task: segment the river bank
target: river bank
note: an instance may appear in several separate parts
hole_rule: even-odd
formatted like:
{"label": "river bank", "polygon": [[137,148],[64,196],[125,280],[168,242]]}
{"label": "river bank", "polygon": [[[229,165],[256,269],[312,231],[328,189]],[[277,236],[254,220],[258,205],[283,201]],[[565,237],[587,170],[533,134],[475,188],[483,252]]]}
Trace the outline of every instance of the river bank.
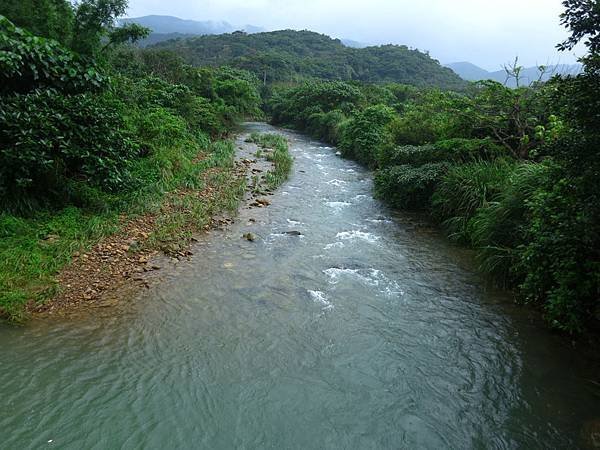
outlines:
{"label": "river bank", "polygon": [[[276,186],[271,178],[275,176],[281,181],[288,175],[289,165],[281,169],[281,159],[272,159],[273,152],[266,146],[249,142],[250,135],[239,135],[235,144],[222,144],[225,151],[214,153],[200,152],[194,160],[195,185],[201,185],[201,189],[187,188],[182,184],[161,195],[155,205],[145,207],[134,215],[124,211],[111,216],[96,218],[107,231],[83,240],[75,239],[59,227],[35,242],[48,255],[52,255],[52,247],[64,247],[63,264],[47,268],[45,279],[22,277],[19,287],[32,296],[25,301],[3,302],[4,316],[19,322],[28,318],[55,315],[70,315],[90,309],[112,307],[159,280],[161,272],[171,269],[183,260],[192,256],[191,245],[204,233],[232,222],[240,204],[263,207],[270,203],[260,196],[268,196]],[[283,142],[278,154],[287,154],[287,148]],[[17,230],[14,235],[2,235],[7,240],[16,240]],[[12,274],[7,270],[2,277],[9,278]],[[44,264],[44,260],[29,262]]]}

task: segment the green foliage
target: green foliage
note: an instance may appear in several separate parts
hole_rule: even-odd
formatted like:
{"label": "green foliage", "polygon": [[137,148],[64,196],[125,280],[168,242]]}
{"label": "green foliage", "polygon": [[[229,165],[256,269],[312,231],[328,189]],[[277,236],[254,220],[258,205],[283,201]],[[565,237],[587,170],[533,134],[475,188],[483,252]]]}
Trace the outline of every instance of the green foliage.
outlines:
{"label": "green foliage", "polygon": [[439,162],[465,163],[483,160],[492,160],[502,156],[506,152],[490,139],[467,139],[457,138],[437,142],[433,144],[418,146],[411,145],[399,146],[384,146],[379,153],[378,164],[381,167],[406,164],[421,165],[428,163]]}
{"label": "green foliage", "polygon": [[388,167],[377,172],[375,178],[375,191],[378,198],[384,199],[392,205],[401,209],[416,210],[426,210],[430,207],[431,197],[435,191],[436,187],[449,168],[448,164],[444,163],[429,163],[421,166],[404,165]]}
{"label": "green foliage", "polygon": [[486,207],[492,202],[497,200],[499,195],[504,189],[514,169],[514,164],[498,160],[491,162],[484,161],[454,166],[448,171],[439,184],[432,198],[432,210],[434,217],[443,222],[450,235],[465,242],[470,243],[468,228],[470,221],[480,209]]}
{"label": "green foliage", "polygon": [[67,0],[4,0],[0,6],[0,13],[18,26],[27,30],[37,36],[53,39],[80,54],[89,55],[96,55],[110,47],[129,42],[135,42],[149,35],[150,30],[135,24],[128,24],[120,27],[116,26],[116,19],[125,14],[127,7],[127,0],[84,0],[74,3]]}
{"label": "green foliage", "polygon": [[388,142],[391,138],[387,128],[396,115],[395,111],[390,107],[383,105],[373,105],[353,115],[346,125],[344,134],[339,145],[344,155],[345,156],[355,159],[363,164],[373,167],[377,165],[377,151],[384,143]]}
{"label": "green foliage", "polygon": [[45,199],[57,200],[65,195],[68,180],[83,180],[108,191],[122,189],[128,180],[127,163],[137,154],[137,148],[122,130],[125,125],[119,113],[119,105],[106,96],[89,94],[65,96],[54,90],[47,90],[21,95],[17,95],[0,99],[0,190],[1,206],[5,208],[16,202],[28,204]]}
{"label": "green foliage", "polygon": [[523,272],[517,269],[522,253],[522,246],[527,242],[526,232],[530,219],[530,202],[540,189],[544,188],[550,180],[551,171],[550,163],[522,163],[517,166],[493,201],[488,202],[477,211],[474,217],[470,219],[467,227],[468,239],[477,250],[477,254],[482,270],[493,276],[502,286],[513,286],[519,284],[523,278]]}
{"label": "green foliage", "polygon": [[[148,35],[149,30],[134,24],[123,27],[116,27],[116,19],[126,14],[128,0],[81,0],[76,6],[74,24],[74,38],[70,46],[77,52],[86,55],[95,55],[112,45],[129,41],[134,42]],[[104,44],[102,39],[107,40]]]}
{"label": "green foliage", "polygon": [[372,82],[394,82],[422,86],[438,86],[445,89],[464,89],[467,84],[449,69],[443,67],[425,53],[402,46],[391,45],[358,49],[346,47],[339,41],[320,34],[307,31],[286,30],[267,33],[248,34],[241,32],[222,35],[201,36],[174,40],[159,43],[155,48],[170,49],[180,55],[188,62],[196,66],[230,66],[244,69],[252,72],[261,80],[267,83],[280,82],[296,82],[309,78],[336,80]]}
{"label": "green foliage", "polygon": [[596,73],[597,75],[600,68],[600,5],[597,1],[589,0],[564,0],[563,4],[565,11],[561,16],[561,24],[565,26],[572,34],[562,43],[558,45],[559,50],[573,50],[577,44],[583,41],[589,52],[587,56],[583,58],[588,74]]}
{"label": "green foliage", "polygon": [[66,0],[3,0],[0,4],[0,15],[4,16],[20,28],[25,28],[35,35],[56,40],[68,46],[72,38],[74,16],[72,4]]}
{"label": "green foliage", "polygon": [[274,168],[267,173],[265,178],[270,189],[274,189],[280,186],[289,176],[293,163],[293,159],[289,152],[289,145],[287,139],[281,135],[277,134],[268,134],[252,133],[248,141],[256,143],[260,147],[267,151],[267,160],[273,162]]}
{"label": "green foliage", "polygon": [[307,82],[295,87],[275,91],[270,100],[270,110],[273,122],[277,124],[291,124],[303,130],[312,131],[308,129],[310,117],[314,114],[325,113],[337,110],[345,114],[352,112],[356,107],[364,101],[364,97],[358,88],[347,83],[337,81],[331,82]]}
{"label": "green foliage", "polygon": [[470,121],[459,112],[466,97],[453,92],[445,92],[435,89],[429,89],[418,93],[409,101],[404,104],[401,113],[391,125],[390,130],[393,136],[393,141],[400,145],[421,145],[452,138],[466,138],[473,137],[471,131],[472,127]]}
{"label": "green foliage", "polygon": [[[597,154],[597,139],[582,139],[577,137],[571,140],[568,154],[573,156],[571,160],[559,159],[548,176],[546,184],[538,190],[530,202],[531,218],[527,228],[523,246],[523,253],[517,268],[524,276],[521,291],[525,301],[542,306],[550,322],[554,327],[573,333],[584,329],[592,317],[597,316],[600,287],[600,185],[598,174],[598,162],[589,164],[585,170],[578,170],[581,156]],[[563,142],[559,146],[567,144]]]}
{"label": "green foliage", "polygon": [[37,89],[54,88],[66,93],[78,93],[101,89],[107,85],[107,79],[93,63],[80,57],[54,41],[35,36],[25,30],[16,27],[4,17],[0,16],[0,95],[6,95],[12,93],[26,93]]}

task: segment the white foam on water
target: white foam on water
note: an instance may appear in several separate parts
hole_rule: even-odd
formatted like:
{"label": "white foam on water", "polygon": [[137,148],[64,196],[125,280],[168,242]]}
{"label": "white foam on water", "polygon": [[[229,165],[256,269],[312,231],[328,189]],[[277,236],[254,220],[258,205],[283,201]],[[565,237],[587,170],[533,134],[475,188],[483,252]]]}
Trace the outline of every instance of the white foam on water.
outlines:
{"label": "white foam on water", "polygon": [[377,242],[380,238],[372,233],[355,230],[350,231],[341,232],[336,235],[337,238],[343,240],[353,240],[357,239],[367,241],[365,242],[373,243]]}
{"label": "white foam on water", "polygon": [[286,219],[290,227],[291,226],[303,225],[303,223],[302,222],[290,219]]}
{"label": "white foam on water", "polygon": [[324,247],[324,250],[329,250],[335,248],[344,248],[345,246],[346,245],[342,242],[338,242],[334,243],[328,244]]}
{"label": "white foam on water", "polygon": [[351,206],[351,203],[347,202],[334,202],[330,201],[325,203],[327,206],[333,209],[337,212],[339,212],[343,209],[349,206]]}
{"label": "white foam on water", "polygon": [[365,220],[368,222],[375,223],[392,223],[394,222],[390,219],[386,218],[382,218],[380,219],[369,219]]}
{"label": "white foam on water", "polygon": [[312,300],[316,303],[323,305],[325,310],[333,309],[334,305],[329,301],[325,293],[321,291],[308,290],[308,292]]}
{"label": "white foam on water", "polygon": [[368,195],[362,194],[358,194],[360,195],[357,195],[352,199],[357,200],[368,199],[369,197]]}
{"label": "white foam on water", "polygon": [[321,172],[322,174],[326,176],[330,174],[329,173],[326,169],[328,169],[328,168],[322,165],[317,163],[316,166]]}
{"label": "white foam on water", "polygon": [[348,183],[345,182],[345,181],[337,179],[333,179],[335,180],[328,181],[327,184],[330,185],[338,187],[340,187]]}
{"label": "white foam on water", "polygon": [[378,288],[379,293],[380,293],[387,297],[393,297],[402,296],[405,294],[398,283],[389,279],[382,271],[374,268],[366,269],[331,268],[323,271],[329,278],[329,284],[338,284],[342,278],[347,277],[355,280],[366,286]]}

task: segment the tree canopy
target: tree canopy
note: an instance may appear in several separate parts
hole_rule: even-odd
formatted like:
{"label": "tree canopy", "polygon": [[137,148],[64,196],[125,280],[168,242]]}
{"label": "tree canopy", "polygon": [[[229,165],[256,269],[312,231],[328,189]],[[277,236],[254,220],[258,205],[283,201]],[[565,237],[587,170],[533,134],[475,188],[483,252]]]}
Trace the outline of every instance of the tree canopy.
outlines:
{"label": "tree canopy", "polygon": [[203,36],[184,38],[159,43],[154,47],[172,50],[183,57],[188,63],[198,66],[219,66],[228,65],[252,71],[264,82],[283,82],[298,81],[308,78],[317,78],[329,80],[352,80],[368,82],[394,82],[420,86],[435,86],[445,89],[464,89],[467,84],[451,70],[443,67],[426,53],[405,46],[391,45],[358,49],[344,46],[341,41],[315,32],[285,30],[265,33],[249,34],[242,32],[220,35]]}

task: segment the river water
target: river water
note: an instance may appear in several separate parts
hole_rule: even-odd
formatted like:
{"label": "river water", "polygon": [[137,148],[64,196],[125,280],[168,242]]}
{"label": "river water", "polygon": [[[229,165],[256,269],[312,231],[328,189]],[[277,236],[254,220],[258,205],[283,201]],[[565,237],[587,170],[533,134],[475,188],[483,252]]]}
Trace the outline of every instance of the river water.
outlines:
{"label": "river water", "polygon": [[[415,218],[390,211],[372,197],[372,175],[353,162],[336,157],[335,150],[297,134],[275,130],[289,136],[295,163],[291,178],[272,198],[270,208],[243,209],[234,225],[204,237],[191,262],[182,264],[159,285],[117,310],[76,320],[49,320],[20,328],[0,326],[0,449],[50,448],[71,449],[265,449],[506,449],[575,448],[586,445],[581,433],[600,422],[598,366],[573,351],[564,340],[545,331],[530,312],[513,306],[508,295],[490,289],[476,273],[470,254],[452,245]],[[274,131],[265,124],[247,124],[249,130]],[[241,238],[248,231],[258,236],[254,243]]]}

